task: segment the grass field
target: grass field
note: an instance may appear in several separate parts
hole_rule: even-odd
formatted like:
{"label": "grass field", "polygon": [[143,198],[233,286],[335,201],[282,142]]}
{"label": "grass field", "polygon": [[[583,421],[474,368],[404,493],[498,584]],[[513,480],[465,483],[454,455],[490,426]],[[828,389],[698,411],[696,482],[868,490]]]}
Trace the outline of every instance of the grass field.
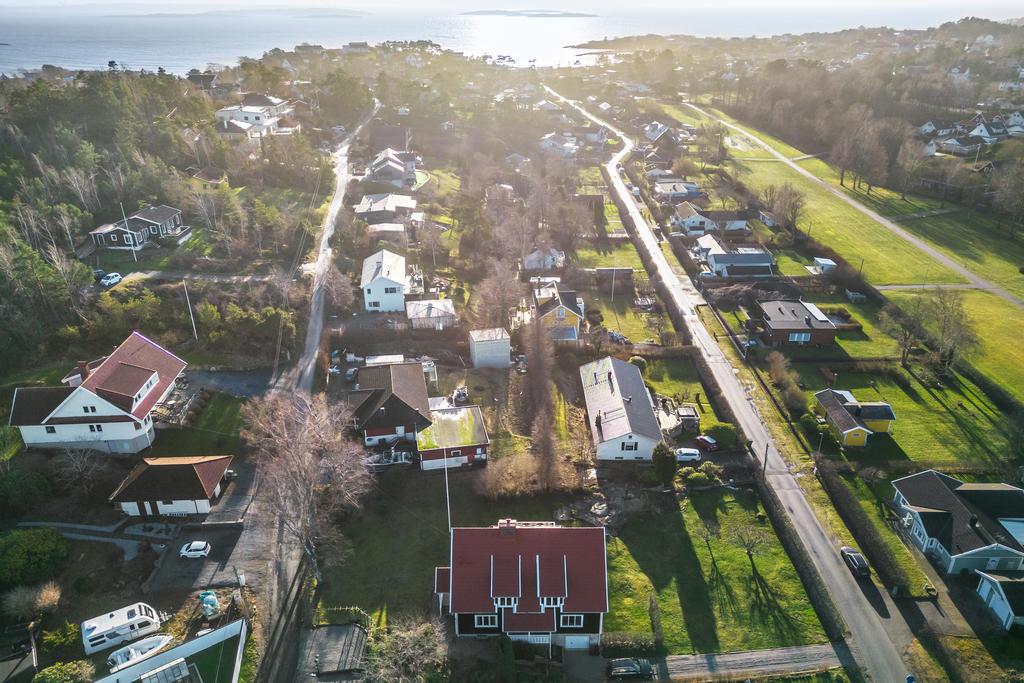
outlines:
{"label": "grass field", "polygon": [[631,307],[634,292],[625,290],[617,292],[613,302],[610,297],[610,293],[591,291],[582,291],[578,294],[585,300],[585,311],[599,310],[603,317],[602,325],[609,330],[618,332],[628,338],[633,343],[638,343],[646,339],[656,337],[655,331],[648,327],[649,317],[660,315],[665,321],[665,332],[673,332],[673,327],[665,314],[650,314],[634,311]]}
{"label": "grass field", "polygon": [[867,216],[807,178],[780,163],[731,161],[730,165],[737,177],[757,192],[772,183],[777,186],[788,182],[805,193],[807,202],[800,228],[805,231],[809,229],[812,237],[832,247],[854,267],[859,267],[863,258],[863,274],[873,284],[916,284],[925,280],[934,283],[961,283],[966,281],[958,275],[922,253],[918,249]]}
{"label": "grass field", "polygon": [[[961,463],[990,463],[996,467],[1007,457],[1006,436],[1003,431],[1008,425],[1000,412],[976,386],[960,377],[954,385],[935,388],[922,384],[916,376],[905,374],[906,382],[901,386],[888,373],[844,371],[838,372],[835,388],[850,391],[859,401],[888,401],[897,417],[891,435],[879,434],[870,435],[867,448],[847,449],[846,459],[863,463],[909,460],[938,466]],[[817,371],[819,363],[792,363],[808,390],[810,406],[816,403],[809,395],[825,387],[824,381]]]}
{"label": "grass field", "polygon": [[645,377],[646,382],[659,394],[673,397],[682,402],[696,402],[697,393],[701,398],[699,408],[701,415],[701,426],[702,432],[721,422],[707,399],[707,392],[692,362],[685,359],[664,359],[662,360],[649,360]]}
{"label": "grass field", "polygon": [[625,241],[614,241],[605,246],[599,245],[588,245],[582,248],[577,248],[574,259],[578,268],[615,267],[631,267],[635,270],[643,271],[644,267],[639,255],[631,242]]}
{"label": "grass field", "polygon": [[[864,303],[852,304],[843,294],[807,293],[804,298],[820,308],[843,307],[852,315],[852,319],[862,325],[862,331],[841,330],[837,333],[836,344],[842,352],[852,358],[872,358],[898,356],[895,340],[877,327],[878,319],[881,307],[869,301]],[[816,354],[836,355],[835,349],[807,350],[806,354],[812,357]],[[803,357],[804,350],[800,349],[787,350],[787,354],[795,359]]]}
{"label": "grass field", "polygon": [[163,429],[158,431],[152,449],[146,452],[147,457],[235,454],[239,452],[241,444],[239,433],[245,400],[224,394],[215,393],[190,426],[182,429]]}
{"label": "grass field", "polygon": [[[963,290],[965,305],[977,328],[979,335],[978,348],[967,356],[968,360],[981,372],[1007,390],[1019,400],[1024,401],[1024,345],[1020,344],[1024,336],[1024,313],[995,295],[981,290]],[[917,294],[907,291],[887,291],[886,296],[898,304],[902,304]]]}
{"label": "grass field", "polygon": [[[698,493],[679,504],[678,511],[633,516],[617,538],[609,538],[608,547],[610,611],[605,619],[605,630],[651,633],[650,594],[655,594],[667,653],[677,654],[717,652],[802,645],[826,640],[791,562],[767,523],[757,521],[758,501],[752,492],[717,489]],[[750,560],[738,541],[738,534],[753,528],[766,538]],[[705,523],[718,531],[706,544],[698,533]]]}

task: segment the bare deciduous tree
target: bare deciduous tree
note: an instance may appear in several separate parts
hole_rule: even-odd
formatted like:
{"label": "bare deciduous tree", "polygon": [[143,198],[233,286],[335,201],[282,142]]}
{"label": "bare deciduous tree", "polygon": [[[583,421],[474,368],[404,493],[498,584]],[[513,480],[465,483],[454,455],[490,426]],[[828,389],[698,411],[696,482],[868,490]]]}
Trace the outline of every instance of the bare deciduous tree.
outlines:
{"label": "bare deciduous tree", "polygon": [[938,349],[944,370],[948,371],[962,354],[977,345],[978,337],[974,323],[965,306],[963,293],[952,289],[936,287],[930,294],[927,306],[928,314],[935,332]]}
{"label": "bare deciduous tree", "polygon": [[251,402],[246,409],[248,425],[244,435],[257,458],[262,482],[261,508],[268,522],[276,524],[297,544],[309,559],[318,584],[323,580],[322,571],[326,551],[342,542],[334,517],[343,512],[358,508],[362,497],[370,488],[373,477],[361,460],[368,454],[363,446],[344,437],[344,433],[351,420],[351,412],[346,405],[328,405],[321,394],[309,401],[296,395],[288,399],[272,396]]}
{"label": "bare deciduous tree", "polygon": [[324,289],[327,300],[331,305],[340,308],[347,308],[352,305],[355,299],[352,284],[350,278],[339,269],[336,263],[332,262],[326,272],[324,283]]}
{"label": "bare deciduous tree", "polygon": [[523,295],[523,286],[507,263],[493,259],[490,264],[491,273],[476,286],[473,293],[475,300],[474,317],[478,325],[488,328],[507,327],[510,321],[509,312],[521,302]]}
{"label": "bare deciduous tree", "polygon": [[72,490],[85,494],[89,494],[102,477],[109,469],[108,460],[102,457],[95,451],[84,449],[64,449],[61,453],[55,456],[50,463],[50,479],[64,490]]}
{"label": "bare deciduous tree", "polygon": [[769,540],[769,536],[765,529],[751,525],[743,525],[736,533],[737,540],[746,553],[753,569],[754,563],[754,555],[758,554],[763,546],[767,544]]}

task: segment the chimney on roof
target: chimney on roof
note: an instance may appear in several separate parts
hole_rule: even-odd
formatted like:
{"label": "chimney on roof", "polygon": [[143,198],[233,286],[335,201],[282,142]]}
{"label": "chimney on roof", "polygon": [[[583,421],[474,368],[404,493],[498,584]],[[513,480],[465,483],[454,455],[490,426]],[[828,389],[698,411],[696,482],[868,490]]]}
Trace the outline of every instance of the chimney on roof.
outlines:
{"label": "chimney on roof", "polygon": [[515,535],[517,523],[515,519],[507,518],[499,521],[498,526],[500,535],[506,537],[514,536]]}
{"label": "chimney on roof", "polygon": [[806,315],[808,316],[805,316],[805,322],[810,328],[812,325],[811,321],[811,317],[810,315]]}
{"label": "chimney on roof", "polygon": [[607,379],[610,389],[610,390],[614,395],[614,384],[612,380],[613,373],[609,370],[607,373]]}
{"label": "chimney on roof", "polygon": [[87,361],[77,361],[76,367],[83,381],[88,377],[90,373],[89,364]]}
{"label": "chimney on roof", "polygon": [[970,518],[969,523],[972,528],[977,528],[978,523],[978,519],[976,515],[972,515]]}

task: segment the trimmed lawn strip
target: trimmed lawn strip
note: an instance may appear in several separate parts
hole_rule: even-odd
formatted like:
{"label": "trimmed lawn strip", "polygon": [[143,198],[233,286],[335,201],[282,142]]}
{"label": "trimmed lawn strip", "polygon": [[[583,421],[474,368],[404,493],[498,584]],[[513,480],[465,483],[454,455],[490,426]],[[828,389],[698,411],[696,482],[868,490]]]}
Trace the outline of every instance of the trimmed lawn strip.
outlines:
{"label": "trimmed lawn strip", "polygon": [[[979,343],[977,349],[968,355],[969,362],[982,373],[1020,400],[1024,402],[1024,346],[1021,342],[1024,337],[1024,313],[994,294],[980,290],[962,290],[965,306],[976,325]],[[917,294],[911,291],[887,291],[886,296],[900,305],[905,305],[906,301]]]}
{"label": "trimmed lawn strip", "polygon": [[[922,597],[926,595],[924,587],[928,579],[907,547],[885,521],[886,515],[891,513],[885,502],[892,499],[893,490],[889,482],[883,482],[872,489],[857,476],[852,475],[842,475],[842,479],[858,500],[867,515],[891,550],[896,561],[907,577],[907,587],[912,597]],[[888,493],[884,493],[887,487]]]}
{"label": "trimmed lawn strip", "polygon": [[918,284],[926,278],[933,283],[964,283],[963,278],[922,253],[917,248],[890,231],[874,220],[825,190],[811,180],[782,164],[731,161],[731,167],[735,175],[757,192],[772,183],[777,186],[788,182],[805,193],[807,202],[801,227],[809,230],[812,237],[832,247],[856,269],[864,259],[863,274],[873,284]]}
{"label": "trimmed lawn strip", "polygon": [[645,313],[634,311],[632,307],[633,291],[616,292],[615,301],[611,300],[609,293],[584,290],[577,293],[585,300],[585,311],[599,310],[603,317],[602,324],[606,329],[616,331],[630,339],[632,343],[639,343],[645,339],[654,337],[655,333],[647,327],[648,315],[660,315],[666,319],[666,331],[672,331],[672,325],[665,314]]}
{"label": "trimmed lawn strip", "polygon": [[[767,523],[754,519],[760,505],[754,493],[721,488],[697,493],[679,504],[679,511],[636,515],[625,525],[619,538],[608,539],[611,609],[605,620],[605,630],[650,633],[649,596],[654,593],[660,615],[666,652],[676,654],[731,651],[803,645],[825,641],[825,636],[791,562]],[[738,531],[752,525],[764,530],[769,540],[761,545],[751,561],[737,540]],[[703,522],[720,530],[709,542],[710,547],[696,534]]]}

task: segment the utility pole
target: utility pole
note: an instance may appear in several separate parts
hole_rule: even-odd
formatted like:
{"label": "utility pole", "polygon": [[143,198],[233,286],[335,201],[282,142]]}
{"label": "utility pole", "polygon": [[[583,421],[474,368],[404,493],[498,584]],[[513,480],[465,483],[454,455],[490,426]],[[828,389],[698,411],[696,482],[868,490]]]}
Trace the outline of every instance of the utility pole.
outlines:
{"label": "utility pole", "polygon": [[447,465],[448,455],[445,450],[444,461],[445,490],[446,498],[446,502],[449,536],[451,537],[452,528],[451,517],[450,499],[448,475],[448,463]]}
{"label": "utility pole", "polygon": [[768,456],[769,442],[766,442],[765,447],[764,459],[763,466],[762,475],[763,479],[766,475],[766,471],[768,462]]}
{"label": "utility pole", "polygon": [[187,306],[189,312],[195,341],[198,341],[198,338],[196,326],[194,318],[194,314],[191,307],[189,295],[187,291],[187,285],[185,280],[183,280],[183,287],[186,298]]}
{"label": "utility pole", "polygon": [[858,277],[862,277],[862,274],[864,262],[864,258],[862,258],[860,266],[858,275],[860,276]]}
{"label": "utility pole", "polygon": [[617,252],[613,252],[613,267],[611,287],[611,301],[614,302],[615,278],[617,263]]}
{"label": "utility pole", "polygon": [[135,238],[134,234],[130,231],[129,227],[123,206],[123,202],[118,202],[121,209],[126,232],[131,236],[131,243],[130,247],[133,255],[134,263],[138,261],[134,243]]}

